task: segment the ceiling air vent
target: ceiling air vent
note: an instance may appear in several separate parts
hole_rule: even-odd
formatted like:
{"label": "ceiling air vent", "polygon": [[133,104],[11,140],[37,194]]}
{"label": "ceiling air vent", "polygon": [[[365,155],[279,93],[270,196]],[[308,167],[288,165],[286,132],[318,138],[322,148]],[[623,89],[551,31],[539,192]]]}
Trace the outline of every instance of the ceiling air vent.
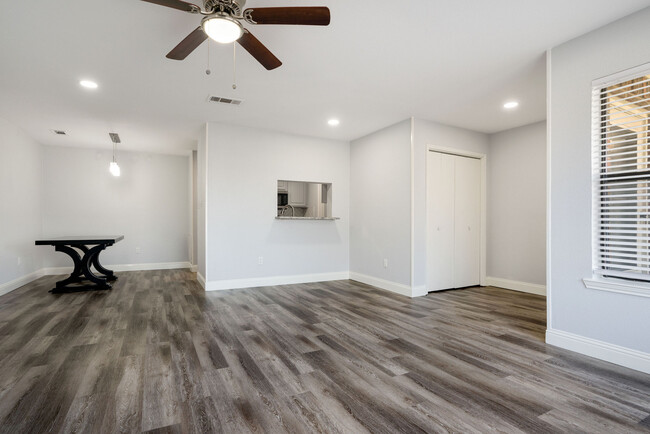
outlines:
{"label": "ceiling air vent", "polygon": [[53,133],[57,135],[67,135],[67,133],[65,131],[61,130],[52,130]]}
{"label": "ceiling air vent", "polygon": [[231,105],[238,105],[242,104],[242,102],[244,101],[235,99],[216,96],[210,96],[208,99],[209,102],[214,102]]}

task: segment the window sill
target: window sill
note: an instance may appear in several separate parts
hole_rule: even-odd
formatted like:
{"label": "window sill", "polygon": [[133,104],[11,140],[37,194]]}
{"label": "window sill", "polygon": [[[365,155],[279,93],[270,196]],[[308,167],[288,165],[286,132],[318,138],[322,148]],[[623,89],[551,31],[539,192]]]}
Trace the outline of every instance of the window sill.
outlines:
{"label": "window sill", "polygon": [[613,279],[605,279],[601,278],[595,279],[582,279],[586,288],[605,291],[645,297],[650,297],[650,284],[642,282],[630,282]]}

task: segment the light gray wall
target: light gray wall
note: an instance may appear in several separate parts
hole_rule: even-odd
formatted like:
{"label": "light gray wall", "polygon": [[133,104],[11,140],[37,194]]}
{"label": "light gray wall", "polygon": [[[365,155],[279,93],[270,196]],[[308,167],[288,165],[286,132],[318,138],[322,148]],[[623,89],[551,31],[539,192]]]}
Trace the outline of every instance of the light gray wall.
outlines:
{"label": "light gray wall", "polygon": [[[433,146],[445,148],[450,148],[482,154],[489,155],[489,140],[487,135],[476,132],[419,119],[414,119],[413,138],[413,158],[414,206],[413,249],[414,253],[413,276],[413,287],[421,294],[426,284],[426,176],[426,167],[428,147]],[[488,156],[487,163],[489,167],[490,161]]]}
{"label": "light gray wall", "polygon": [[[350,179],[349,146],[347,142],[318,139],[222,124],[210,123],[208,127],[207,154],[207,277],[210,282],[243,279],[259,279],[272,277],[347,272],[349,268],[349,187]],[[277,213],[277,180],[288,180],[332,183],[333,201],[332,211],[334,216],[342,219],[335,221],[282,221],[274,219]],[[258,265],[258,257],[263,257],[264,265]]]}
{"label": "light gray wall", "polygon": [[2,162],[0,172],[0,285],[30,274],[41,268],[41,248],[34,245],[34,241],[41,236],[41,146],[26,135],[23,131],[0,118],[0,162]]}
{"label": "light gray wall", "polygon": [[545,285],[546,279],[546,122],[541,122],[494,134],[489,136],[490,148],[488,171],[487,212],[488,222],[487,245],[487,276],[535,284]]}
{"label": "light gray wall", "polygon": [[549,305],[550,313],[549,329],[559,330],[640,351],[650,354],[650,298],[586,289],[581,280],[592,276],[591,223],[591,81],[650,61],[650,7],[628,17],[552,49],[549,81],[550,91],[550,224],[549,231],[550,253]]}
{"label": "light gray wall", "polygon": [[[190,225],[189,188],[189,166],[188,157],[118,151],[117,159],[122,172],[121,177],[113,177],[108,170],[112,152],[86,149],[48,146],[43,148],[43,235],[48,237],[91,234],[106,235],[121,234],[126,238],[101,254],[106,265],[117,265],[180,262],[189,262]],[[44,267],[71,266],[70,258],[49,248],[44,253]],[[136,246],[141,249],[141,254],[136,254]]]}
{"label": "light gray wall", "polygon": [[206,271],[206,250],[207,228],[206,214],[207,210],[206,206],[207,194],[207,124],[201,132],[198,143],[197,156],[197,253],[197,272],[200,279],[209,280]]}
{"label": "light gray wall", "polygon": [[[410,286],[411,253],[410,248],[411,208],[410,119],[352,142],[350,146],[350,166],[351,180],[350,203],[350,271],[395,283]],[[384,259],[389,260],[387,269],[383,264]]]}
{"label": "light gray wall", "polygon": [[191,261],[192,265],[197,265],[198,257],[198,190],[197,192],[198,184],[198,176],[197,172],[198,168],[197,160],[198,158],[197,151],[192,151],[191,160],[191,188],[192,230],[192,250]]}

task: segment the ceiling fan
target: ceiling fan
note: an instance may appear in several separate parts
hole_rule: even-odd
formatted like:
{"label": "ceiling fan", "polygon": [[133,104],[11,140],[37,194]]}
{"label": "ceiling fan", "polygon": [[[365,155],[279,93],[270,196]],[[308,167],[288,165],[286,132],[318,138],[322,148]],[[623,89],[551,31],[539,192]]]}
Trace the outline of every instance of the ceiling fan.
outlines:
{"label": "ceiling fan", "polygon": [[194,14],[204,15],[200,26],[192,32],[167,54],[167,58],[177,60],[183,60],[209,37],[217,42],[226,43],[237,42],[268,70],[272,70],[282,65],[281,61],[269,50],[247,29],[242,26],[241,20],[250,24],[269,25],[308,25],[327,26],[330,22],[330,12],[328,7],[276,7],[243,9],[247,0],[203,0],[204,8],[179,0],[141,0]]}

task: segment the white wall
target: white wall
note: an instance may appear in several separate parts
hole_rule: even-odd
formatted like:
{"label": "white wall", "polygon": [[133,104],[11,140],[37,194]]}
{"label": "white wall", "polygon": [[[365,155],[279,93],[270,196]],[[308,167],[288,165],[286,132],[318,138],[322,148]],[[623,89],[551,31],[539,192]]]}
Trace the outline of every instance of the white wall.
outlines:
{"label": "white wall", "polygon": [[[207,289],[221,289],[315,280],[347,278],[349,267],[349,197],[350,171],[349,146],[347,142],[318,139],[214,123],[208,125],[207,156]],[[333,215],[342,219],[334,221],[317,221],[277,220],[277,180],[288,180],[332,183],[333,201]],[[258,257],[263,257],[263,265],[258,265]]]}
{"label": "white wall", "polygon": [[[113,177],[108,171],[108,165],[111,160],[111,152],[86,149],[48,146],[42,148],[43,162],[43,237],[96,234],[101,235],[124,234],[124,239],[102,253],[102,262],[107,265],[121,265],[188,262],[190,237],[189,174],[188,157],[118,151],[117,159],[122,171],[121,177]],[[53,248],[43,247],[44,267],[67,267],[72,265],[68,255],[55,252]],[[141,254],[136,254],[136,247],[140,248]]]}
{"label": "white wall", "polygon": [[0,118],[0,160],[2,164],[0,171],[0,293],[13,289],[16,285],[4,285],[35,272],[41,268],[41,249],[35,246],[34,241],[41,236],[41,196],[40,192],[41,180],[41,146],[26,135],[23,131]]}
{"label": "white wall", "polygon": [[[413,216],[413,287],[414,295],[426,295],[426,174],[426,167],[428,147],[433,146],[441,148],[450,148],[480,154],[489,155],[489,138],[485,134],[419,119],[413,119],[413,193],[414,197]],[[489,167],[490,161],[488,156],[487,163]]]}
{"label": "white wall", "polygon": [[488,167],[488,192],[487,275],[494,278],[544,286],[546,282],[546,122],[541,122],[490,135],[490,155]]}
{"label": "white wall", "polygon": [[549,287],[549,319],[547,337],[549,342],[611,360],[617,355],[624,358],[617,362],[630,365],[632,360],[637,360],[650,373],[650,298],[588,289],[582,284],[582,279],[591,277],[592,252],[591,247],[591,81],[650,61],[650,7],[639,12],[553,49],[550,56],[549,94],[550,102],[550,164]]}
{"label": "white wall", "polygon": [[[350,271],[353,278],[410,296],[411,274],[411,176],[410,149],[411,121],[407,120],[352,142],[350,146],[350,171],[351,175],[350,210]],[[388,260],[388,267],[384,267],[384,259]]]}

